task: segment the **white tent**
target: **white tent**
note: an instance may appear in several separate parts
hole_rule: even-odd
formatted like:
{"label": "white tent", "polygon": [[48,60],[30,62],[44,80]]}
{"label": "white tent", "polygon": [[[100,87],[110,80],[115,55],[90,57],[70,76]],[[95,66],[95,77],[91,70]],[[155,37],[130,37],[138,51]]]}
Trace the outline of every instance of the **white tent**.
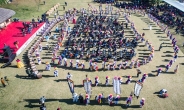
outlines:
{"label": "white tent", "polygon": [[173,0],[162,0],[165,2],[171,5],[180,10],[184,12],[184,3],[180,3],[179,1]]}

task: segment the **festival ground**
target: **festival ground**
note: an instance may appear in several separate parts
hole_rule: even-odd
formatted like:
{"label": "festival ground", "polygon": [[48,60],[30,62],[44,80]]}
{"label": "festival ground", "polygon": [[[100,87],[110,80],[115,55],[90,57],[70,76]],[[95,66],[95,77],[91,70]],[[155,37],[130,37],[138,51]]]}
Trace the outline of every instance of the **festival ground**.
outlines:
{"label": "festival ground", "polygon": [[[125,82],[127,78],[124,77],[128,75],[134,76],[133,77],[133,80],[139,80],[135,77],[136,75],[136,69],[119,70],[109,71],[101,71],[95,72],[78,70],[74,69],[63,69],[61,66],[59,69],[59,77],[54,77],[53,71],[54,69],[52,66],[51,71],[42,71],[43,79],[34,79],[26,78],[27,75],[24,68],[20,69],[16,68],[16,61],[14,61],[11,66],[4,69],[0,69],[0,77],[6,76],[10,79],[9,84],[4,88],[0,85],[0,110],[8,110],[12,109],[17,110],[38,110],[40,106],[39,103],[39,99],[41,96],[45,96],[46,100],[45,104],[48,110],[54,110],[58,107],[60,107],[64,110],[98,110],[116,110],[125,109],[126,99],[134,88],[134,83],[126,84],[121,85],[122,92],[120,96],[121,98],[118,105],[110,107],[107,103],[100,105],[95,100],[95,96],[99,94],[99,93],[103,93],[106,98],[111,93],[115,96],[112,86],[106,87],[104,86],[92,87],[92,95],[88,106],[81,105],[78,103],[72,103],[72,95],[69,90],[68,85],[65,79],[68,72],[70,72],[73,76],[72,78],[74,82],[75,86],[75,92],[85,95],[84,89],[82,85],[82,81],[85,77],[86,73],[93,82],[95,77],[99,75],[100,83],[104,84],[106,75],[111,77],[110,84],[112,84],[112,78],[115,76],[123,76],[123,82]],[[184,81],[184,74],[181,73],[184,71],[183,65],[184,65],[183,53],[180,51],[178,55],[179,57],[175,63],[172,66],[167,73],[161,73],[161,75],[157,77],[156,75],[156,71],[159,67],[163,68],[172,58],[173,54],[173,49],[170,41],[163,32],[160,32],[158,27],[152,22],[153,30],[148,30],[149,18],[138,15],[133,15],[129,18],[135,23],[135,27],[138,29],[139,33],[145,33],[145,38],[151,42],[155,49],[154,57],[152,61],[146,65],[139,67],[143,72],[148,74],[148,77],[144,83],[139,99],[134,98],[132,104],[128,109],[163,110],[173,110],[175,109],[182,110],[184,106],[183,104],[184,100],[182,98],[184,95],[183,91],[184,91],[183,85]],[[87,8],[88,3],[98,8],[99,4],[90,2],[92,0],[82,0],[73,2],[73,0],[68,0],[68,5],[65,9],[70,9],[74,7],[78,9],[83,7]],[[146,47],[142,47],[143,43],[140,43],[136,50],[137,54],[136,58],[139,57],[148,55],[149,52]],[[154,93],[158,91],[163,88],[168,90],[169,97],[165,99],[159,97]],[[25,59],[27,50],[30,48],[34,41],[17,57],[26,63],[27,59]],[[41,57],[44,57],[43,62],[52,60],[45,57],[51,58],[51,54],[46,56],[45,49],[42,53]],[[144,108],[139,108],[139,102],[142,97],[146,99]],[[174,68],[178,63],[180,67],[177,74],[173,74]],[[161,51],[157,51],[159,47],[162,42],[165,42]],[[38,66],[39,69],[44,69],[45,65],[43,64]],[[62,5],[59,9],[59,13],[62,15],[64,11],[62,11]],[[43,42],[41,45],[46,46],[46,42]],[[99,68],[101,68],[101,64],[99,64]],[[125,31],[125,33],[132,34],[130,33]],[[50,43],[55,41],[50,40]],[[89,63],[86,63],[87,68]],[[121,19],[125,19],[122,16]],[[63,50],[63,47],[59,50]]]}

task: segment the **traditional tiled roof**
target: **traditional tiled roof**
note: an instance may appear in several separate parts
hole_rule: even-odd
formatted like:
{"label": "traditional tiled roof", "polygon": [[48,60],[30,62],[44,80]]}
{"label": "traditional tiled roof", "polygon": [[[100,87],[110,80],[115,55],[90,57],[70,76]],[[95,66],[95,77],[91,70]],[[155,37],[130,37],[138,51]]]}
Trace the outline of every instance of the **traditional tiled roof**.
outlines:
{"label": "traditional tiled roof", "polygon": [[9,9],[1,8],[0,9],[0,23],[4,22],[5,21],[11,17],[15,14],[15,11]]}

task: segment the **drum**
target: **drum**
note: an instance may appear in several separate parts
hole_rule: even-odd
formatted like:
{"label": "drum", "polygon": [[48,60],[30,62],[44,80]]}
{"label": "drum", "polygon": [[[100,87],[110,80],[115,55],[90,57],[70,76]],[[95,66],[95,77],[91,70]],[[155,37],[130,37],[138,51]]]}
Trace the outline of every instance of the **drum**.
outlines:
{"label": "drum", "polygon": [[42,78],[42,74],[38,73],[37,76],[38,79],[41,79]]}

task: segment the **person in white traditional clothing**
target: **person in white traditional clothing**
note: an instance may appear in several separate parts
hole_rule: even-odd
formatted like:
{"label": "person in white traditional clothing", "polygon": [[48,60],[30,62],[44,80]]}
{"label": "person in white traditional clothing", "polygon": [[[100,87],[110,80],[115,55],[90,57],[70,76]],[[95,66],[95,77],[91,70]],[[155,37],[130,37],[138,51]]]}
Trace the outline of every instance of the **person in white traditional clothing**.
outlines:
{"label": "person in white traditional clothing", "polygon": [[51,71],[50,70],[51,66],[49,62],[46,62],[46,66],[45,70]]}
{"label": "person in white traditional clothing", "polygon": [[86,69],[85,68],[84,60],[81,64],[82,68],[82,69]]}
{"label": "person in white traditional clothing", "polygon": [[118,77],[119,83],[122,84],[123,82],[121,77]]}
{"label": "person in white traditional clothing", "polygon": [[134,64],[134,60],[132,60],[129,67],[130,67],[131,70]]}
{"label": "person in white traditional clothing", "polygon": [[86,94],[85,100],[85,104],[88,105],[90,102],[90,98],[89,94]]}
{"label": "person in white traditional clothing", "polygon": [[76,69],[80,68],[79,67],[79,60],[76,60]]}
{"label": "person in white traditional clothing", "polygon": [[116,67],[116,61],[115,60],[112,67],[114,71]]}
{"label": "person in white traditional clothing", "polygon": [[62,56],[58,56],[58,65],[62,65]]}
{"label": "person in white traditional clothing", "polygon": [[107,68],[107,70],[110,70],[110,63],[108,63]]}
{"label": "person in white traditional clothing", "polygon": [[179,66],[180,65],[176,65],[175,70],[174,68],[174,73],[177,73]]}
{"label": "person in white traditional clothing", "polygon": [[39,52],[43,51],[42,50],[42,46],[43,45],[39,44]]}
{"label": "person in white traditional clothing", "polygon": [[73,60],[70,60],[70,66],[72,69],[73,65]]}
{"label": "person in white traditional clothing", "polygon": [[127,67],[128,61],[125,61],[123,65],[123,69],[126,69]]}
{"label": "person in white traditional clothing", "polygon": [[102,63],[102,70],[105,70],[105,66],[106,62],[104,60]]}
{"label": "person in white traditional clothing", "polygon": [[57,77],[58,77],[58,68],[56,67],[54,67],[54,76]]}
{"label": "person in white traditional clothing", "polygon": [[40,54],[37,48],[35,51],[35,56],[38,57],[40,56]]}
{"label": "person in white traditional clothing", "polygon": [[64,66],[67,67],[67,58],[64,58]]}
{"label": "person in white traditional clothing", "polygon": [[122,68],[123,62],[121,62],[118,66],[119,70]]}
{"label": "person in white traditional clothing", "polygon": [[43,95],[40,99],[40,103],[43,107],[44,106],[45,100],[46,100],[44,96]]}
{"label": "person in white traditional clothing", "polygon": [[77,93],[73,93],[73,102],[78,102],[79,97]]}
{"label": "person in white traditional clothing", "polygon": [[66,76],[67,80],[70,79],[71,79],[72,75],[68,72],[67,77]]}
{"label": "person in white traditional clothing", "polygon": [[111,93],[108,97],[108,104],[111,106],[113,103],[113,95]]}
{"label": "person in white traditional clothing", "polygon": [[37,57],[38,63],[40,66],[41,62],[41,58],[39,57]]}

